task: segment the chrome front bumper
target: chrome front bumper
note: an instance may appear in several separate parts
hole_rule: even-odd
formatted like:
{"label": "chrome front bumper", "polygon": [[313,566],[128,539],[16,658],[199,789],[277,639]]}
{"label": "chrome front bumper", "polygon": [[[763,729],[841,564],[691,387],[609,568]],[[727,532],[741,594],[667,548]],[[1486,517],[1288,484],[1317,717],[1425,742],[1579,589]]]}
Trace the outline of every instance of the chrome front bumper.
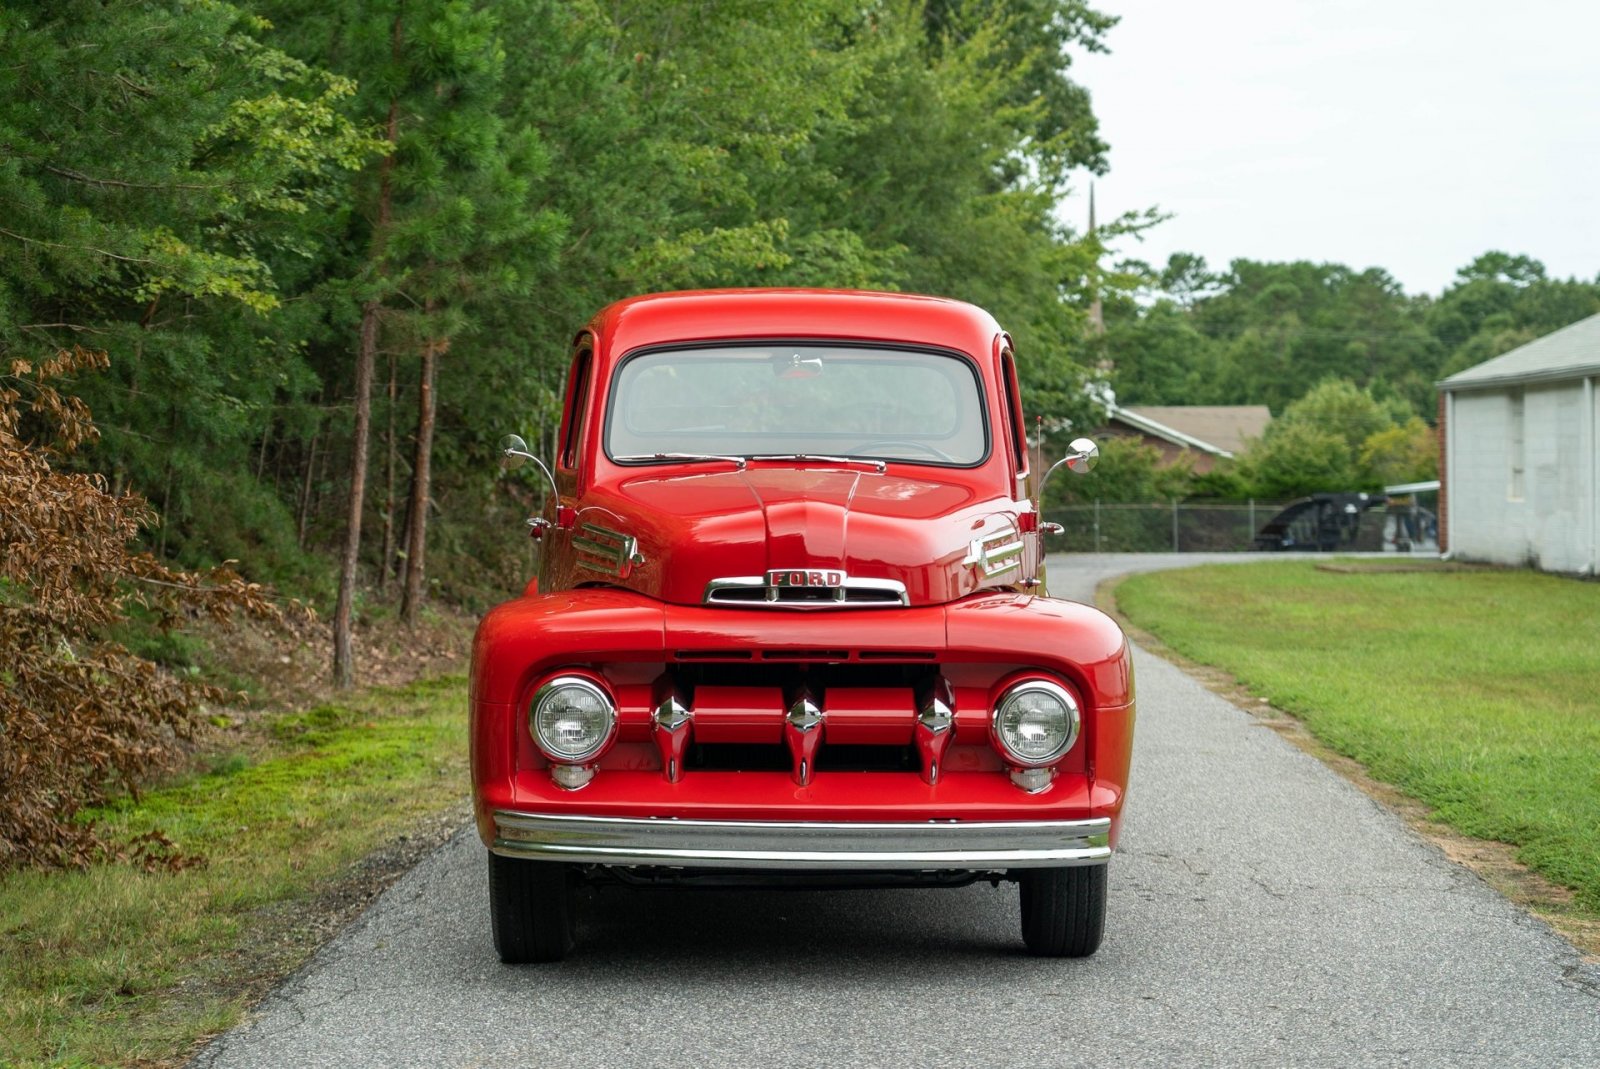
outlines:
{"label": "chrome front bumper", "polygon": [[1110,860],[1110,820],[986,822],[850,823],[735,821],[587,817],[495,811],[494,853],[508,856],[604,865],[740,869],[859,871],[994,870],[1102,864]]}

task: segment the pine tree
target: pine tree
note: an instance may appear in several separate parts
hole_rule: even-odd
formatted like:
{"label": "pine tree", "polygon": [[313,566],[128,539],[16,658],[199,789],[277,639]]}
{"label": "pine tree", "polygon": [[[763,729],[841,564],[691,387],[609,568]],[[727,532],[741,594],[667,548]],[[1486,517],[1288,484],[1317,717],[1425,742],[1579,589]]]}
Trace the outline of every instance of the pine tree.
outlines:
{"label": "pine tree", "polygon": [[[274,340],[273,327],[293,330],[293,317],[282,312],[280,269],[298,254],[310,209],[332,202],[340,181],[374,146],[337,111],[354,86],[262,44],[262,23],[217,0],[105,4],[86,0],[8,0],[0,16],[0,356],[0,736],[0,868],[17,862],[82,861],[94,834],[74,817],[83,805],[103,800],[115,781],[132,789],[193,728],[196,702],[213,691],[166,674],[106,638],[135,605],[169,625],[197,611],[225,612],[230,605],[272,614],[260,588],[223,569],[202,575],[174,570],[132,544],[156,523],[156,514],[130,486],[157,487],[170,522],[153,541],[159,549],[173,518],[230,481],[249,484],[249,446],[277,390],[297,374],[295,349]],[[217,554],[245,525],[216,522],[204,553]],[[106,442],[77,393],[107,400],[97,412]],[[250,502],[242,487],[224,509]],[[106,461],[113,478],[90,473]]]}
{"label": "pine tree", "polygon": [[350,449],[350,486],[334,624],[333,672],[337,683],[347,687],[353,680],[351,637],[361,549],[370,438],[372,378],[380,345],[415,354],[419,363],[416,450],[412,468],[403,616],[414,622],[424,591],[435,408],[433,394],[437,363],[474,324],[474,316],[484,304],[527,288],[530,262],[548,255],[564,220],[530,203],[529,176],[540,171],[539,139],[530,131],[510,131],[501,119],[505,51],[491,5],[455,0],[375,0],[356,11],[324,11],[298,1],[269,6],[280,21],[295,23],[294,46],[311,54],[339,55],[342,68],[361,81],[355,114],[381,125],[390,148],[363,179],[357,199],[364,209],[350,216],[347,244],[364,251],[349,267],[361,310],[355,348],[354,426]]}

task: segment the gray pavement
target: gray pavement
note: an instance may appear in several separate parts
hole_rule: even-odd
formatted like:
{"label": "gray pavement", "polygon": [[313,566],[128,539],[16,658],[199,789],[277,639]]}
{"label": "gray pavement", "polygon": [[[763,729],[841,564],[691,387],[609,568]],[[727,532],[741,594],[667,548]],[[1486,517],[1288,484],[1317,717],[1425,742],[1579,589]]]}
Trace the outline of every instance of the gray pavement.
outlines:
{"label": "gray pavement", "polygon": [[[1600,969],[1410,831],[1399,819],[1249,716],[1157,658],[1138,651],[1139,718],[1132,794],[1121,849],[1112,864],[1107,940],[1088,961],[1043,961],[1022,956],[1014,886],[918,891],[788,892],[593,891],[584,903],[578,954],[559,966],[500,967],[489,942],[484,851],[469,828],[422,862],[263,1005],[251,1023],[222,1037],[195,1060],[196,1067],[741,1066],[1122,1066],[1600,1066]],[[1198,556],[1135,555],[1052,559],[1055,593],[1087,601],[1101,576],[1197,562]]]}

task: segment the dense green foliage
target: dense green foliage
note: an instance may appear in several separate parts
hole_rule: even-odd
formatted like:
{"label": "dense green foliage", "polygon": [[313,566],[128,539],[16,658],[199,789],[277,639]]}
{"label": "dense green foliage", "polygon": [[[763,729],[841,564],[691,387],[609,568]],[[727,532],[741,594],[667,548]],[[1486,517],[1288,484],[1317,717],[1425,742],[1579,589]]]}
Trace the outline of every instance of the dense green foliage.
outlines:
{"label": "dense green foliage", "polygon": [[1370,388],[1359,389],[1345,379],[1327,379],[1293,402],[1269,426],[1259,442],[1252,443],[1238,464],[1238,474],[1255,497],[1284,498],[1311,492],[1380,489],[1383,485],[1427,479],[1436,475],[1437,438],[1402,398],[1391,397],[1387,404],[1375,400]]}
{"label": "dense green foliage", "polygon": [[513,520],[539,492],[534,480],[493,482],[492,441],[513,429],[548,447],[571,336],[600,305],[633,292],[706,286],[821,285],[915,290],[969,298],[993,310],[1017,337],[1029,402],[1061,418],[1090,419],[1077,346],[1100,246],[1058,223],[1055,211],[1071,169],[1105,170],[1106,156],[1085,91],[1068,76],[1071,55],[1097,49],[1112,21],[1080,0],[880,2],[732,0],[667,5],[637,0],[422,0],[337,4],[290,0],[145,0],[119,5],[18,0],[0,14],[0,202],[0,357],[38,359],[74,342],[106,350],[111,370],[78,384],[106,432],[84,463],[150,498],[164,523],[148,535],[156,550],[194,564],[238,557],[246,570],[329,606],[330,555],[350,527],[356,452],[369,458],[359,560],[370,587],[406,570],[413,499],[425,502],[429,584],[466,598],[508,588],[524,559]]}
{"label": "dense green foliage", "polygon": [[266,45],[259,20],[223,2],[115,5],[67,0],[47,3],[7,3],[0,16],[0,205],[0,365],[23,359],[36,364],[74,343],[110,353],[111,369],[80,384],[105,437],[93,460],[119,490],[136,487],[177,520],[156,536],[157,548],[200,562],[239,556],[276,578],[307,565],[284,534],[289,520],[270,488],[247,476],[262,423],[281,401],[309,393],[315,380],[296,345],[305,328],[284,283],[319,244],[305,224],[312,209],[337,203],[374,144],[344,114],[355,83],[309,67]]}
{"label": "dense green foliage", "polygon": [[1098,501],[1106,503],[1155,503],[1189,499],[1286,500],[1316,492],[1380,491],[1384,486],[1431,479],[1437,475],[1438,434],[1397,396],[1380,403],[1369,389],[1358,388],[1346,379],[1332,378],[1322,381],[1285,408],[1234,462],[1221,461],[1212,470],[1196,475],[1193,454],[1181,451],[1174,461],[1166,461],[1157,449],[1136,439],[1109,437],[1102,443],[1100,463],[1087,477],[1051,480],[1047,492],[1047,505],[1058,506]]}
{"label": "dense green foliage", "polygon": [[1434,807],[1436,817],[1466,835],[1516,845],[1521,861],[1576,892],[1580,915],[1592,919],[1600,910],[1600,719],[1600,669],[1593,654],[1600,637],[1600,586],[1536,573],[1507,571],[1334,573],[1304,563],[1201,568],[1131,577],[1116,588],[1117,605],[1135,622],[1187,657],[1225,669],[1253,692],[1303,719],[1314,734],[1334,749],[1361,762],[1370,773]]}
{"label": "dense green foliage", "polygon": [[1358,273],[1338,264],[1234,262],[1226,272],[1211,272],[1202,256],[1176,254],[1160,271],[1133,260],[1106,276],[1106,334],[1094,342],[1119,405],[1267,404],[1276,417],[1265,434],[1235,463],[1193,480],[1169,473],[1154,486],[1158,454],[1124,449],[1115,466],[1119,478],[1086,480],[1060,490],[1058,504],[1073,500],[1135,501],[1192,497],[1289,498],[1320,491],[1376,490],[1385,485],[1430,479],[1437,475],[1436,399],[1434,382],[1600,311],[1600,281],[1552,280],[1536,260],[1491,251],[1459,271],[1456,282],[1437,297],[1406,295],[1392,278],[1377,268]]}
{"label": "dense green foliage", "polygon": [[1339,264],[1234,262],[1225,272],[1211,272],[1202,257],[1179,253],[1160,271],[1138,261],[1122,264],[1121,289],[1107,296],[1105,350],[1115,366],[1111,376],[1119,402],[1127,404],[1268,404],[1276,415],[1327,378],[1343,379],[1372,394],[1402,425],[1410,414],[1432,421],[1437,380],[1600,311],[1600,281],[1550,280],[1540,262],[1491,251],[1460,270],[1456,282],[1437,297],[1407,295],[1390,275],[1376,268],[1358,272]]}
{"label": "dense green foliage", "polygon": [[[992,310],[1017,338],[1026,406],[1057,428],[1095,423],[1085,381],[1103,366],[1122,403],[1269,403],[1285,424],[1239,469],[1184,486],[1155,478],[1139,455],[1106,466],[1129,475],[1114,495],[1291,491],[1385,480],[1425,469],[1433,380],[1600,308],[1600,286],[1548,279],[1536,261],[1494,253],[1480,258],[1439,298],[1407,296],[1384,271],[1239,261],[1217,274],[1196,256],[1102,270],[1105,243],[1152,220],[1126,217],[1085,236],[1058,221],[1070,174],[1105,172],[1109,160],[1086,91],[1072,79],[1072,56],[1100,50],[1114,21],[1080,0],[703,0],[371,0],[360,5],[287,0],[136,0],[110,8],[87,0],[14,0],[0,15],[0,319],[0,361],[40,360],[75,344],[106,351],[111,367],[76,384],[105,433],[77,463],[149,498],[163,522],[146,535],[156,553],[193,565],[237,558],[243,571],[330,606],[333,553],[360,519],[355,558],[368,597],[395,578],[471,601],[512,588],[527,562],[514,522],[541,493],[534,475],[495,481],[492,442],[514,429],[548,453],[572,333],[601,305],[632,292],[705,286],[818,285],[898,289],[965,297]],[[1360,435],[1293,406],[1324,381],[1345,381],[1380,416]],[[1086,311],[1102,296],[1108,333],[1086,335]]]}

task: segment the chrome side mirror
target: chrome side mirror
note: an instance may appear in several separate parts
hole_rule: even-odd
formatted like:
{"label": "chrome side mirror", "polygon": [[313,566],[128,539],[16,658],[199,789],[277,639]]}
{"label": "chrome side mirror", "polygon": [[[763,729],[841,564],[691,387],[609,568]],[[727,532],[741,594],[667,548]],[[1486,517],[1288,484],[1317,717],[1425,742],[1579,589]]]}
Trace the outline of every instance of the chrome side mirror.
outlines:
{"label": "chrome side mirror", "polygon": [[1043,490],[1051,474],[1064,464],[1075,474],[1087,474],[1096,466],[1099,454],[1098,446],[1093,440],[1086,438],[1077,438],[1070,443],[1069,453],[1045,472],[1038,485],[1038,502],[1043,503]]}
{"label": "chrome side mirror", "polygon": [[526,443],[519,435],[509,434],[500,439],[499,448],[501,455],[500,465],[502,470],[514,470],[522,466],[526,460],[537,460],[528,450]]}
{"label": "chrome side mirror", "polygon": [[[544,475],[549,485],[558,520],[562,517],[562,505],[554,478],[548,467],[536,456],[530,453],[526,443],[519,435],[509,434],[500,439],[499,448],[501,455],[500,466],[503,471],[515,470],[520,467],[527,461],[532,461]],[[538,537],[544,527],[549,526],[549,521],[536,517],[529,520],[529,526],[533,528],[534,536]]]}
{"label": "chrome side mirror", "polygon": [[[1033,519],[1034,529],[1038,531],[1042,550],[1043,536],[1064,534],[1064,528],[1061,524],[1043,521],[1044,488],[1050,476],[1064,464],[1076,474],[1086,474],[1093,470],[1098,461],[1099,451],[1097,444],[1089,438],[1077,438],[1070,443],[1069,452],[1046,471],[1037,483],[1033,512],[1029,514]],[[1038,573],[1024,578],[1023,587],[1031,589],[1042,585],[1042,577]],[[1042,571],[1042,557],[1034,566]]]}
{"label": "chrome side mirror", "polygon": [[1070,443],[1070,452],[1060,463],[1065,463],[1070,470],[1077,474],[1086,474],[1093,470],[1098,461],[1099,451],[1097,444],[1088,438],[1077,438]]}

